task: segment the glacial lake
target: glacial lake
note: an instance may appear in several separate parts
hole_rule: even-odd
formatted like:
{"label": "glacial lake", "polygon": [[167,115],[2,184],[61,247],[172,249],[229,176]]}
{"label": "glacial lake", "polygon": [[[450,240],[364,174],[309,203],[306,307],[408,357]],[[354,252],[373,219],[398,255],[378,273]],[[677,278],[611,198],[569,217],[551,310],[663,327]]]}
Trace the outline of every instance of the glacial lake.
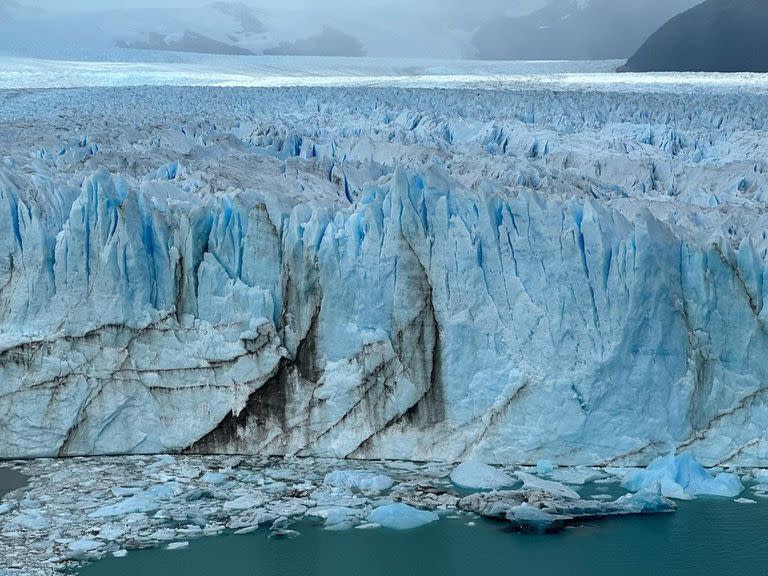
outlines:
{"label": "glacial lake", "polygon": [[482,576],[488,574],[526,574],[568,576],[628,576],[749,575],[768,574],[768,502],[760,501],[756,504],[738,504],[729,499],[706,498],[690,502],[681,502],[677,513],[588,523],[556,535],[525,535],[508,532],[503,524],[477,519],[474,527],[466,526],[467,519],[444,518],[432,525],[408,532],[377,530],[326,531],[314,526],[298,525],[293,527],[302,533],[293,540],[272,540],[265,529],[246,536],[218,536],[192,541],[188,548],[174,551],[150,550],[131,552],[124,558],[110,558],[84,568],[79,576],[206,576],[231,574],[261,576]]}

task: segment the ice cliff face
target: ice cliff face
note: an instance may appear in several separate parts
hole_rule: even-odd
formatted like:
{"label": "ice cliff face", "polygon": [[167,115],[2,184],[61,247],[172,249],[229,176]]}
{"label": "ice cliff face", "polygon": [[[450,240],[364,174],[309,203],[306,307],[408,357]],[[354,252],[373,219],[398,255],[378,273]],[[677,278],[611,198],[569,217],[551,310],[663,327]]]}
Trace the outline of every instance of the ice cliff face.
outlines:
{"label": "ice cliff face", "polygon": [[436,460],[476,459],[523,463],[545,458],[568,464],[639,464],[683,446],[705,463],[768,464],[768,344],[766,300],[767,98],[762,95],[589,92],[357,89],[117,89],[0,93],[0,457],[180,451],[288,454]]}

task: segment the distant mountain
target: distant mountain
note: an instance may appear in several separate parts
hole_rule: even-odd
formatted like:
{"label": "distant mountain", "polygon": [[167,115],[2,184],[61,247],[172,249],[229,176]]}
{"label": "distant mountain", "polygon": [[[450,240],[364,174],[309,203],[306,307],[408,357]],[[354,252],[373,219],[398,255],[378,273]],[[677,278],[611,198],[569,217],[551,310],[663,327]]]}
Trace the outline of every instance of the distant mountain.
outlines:
{"label": "distant mountain", "polygon": [[220,54],[241,55],[254,54],[264,46],[267,29],[252,8],[242,3],[218,1],[199,8],[193,8],[168,14],[166,18],[145,21],[134,11],[121,11],[129,22],[132,18],[135,22],[132,27],[112,32],[118,36],[117,45],[127,48]]}
{"label": "distant mountain", "polygon": [[650,34],[671,17],[689,8],[701,0],[553,0],[544,7],[527,15],[511,18],[498,18],[481,26],[475,34],[473,40],[477,58],[484,59],[535,60],[594,60],[626,58],[634,52]]}
{"label": "distant mountain", "polygon": [[673,18],[652,35],[647,41],[628,61],[621,71],[691,71],[714,72],[768,72],[768,0],[707,0],[701,4]]}
{"label": "distant mountain", "polygon": [[364,55],[363,44],[356,38],[344,32],[326,26],[322,32],[304,39],[300,39],[293,42],[282,42],[275,47],[264,50],[264,54],[271,55],[302,55],[325,56],[341,56],[358,57]]}
{"label": "distant mountain", "polygon": [[148,34],[147,40],[125,41],[118,41],[118,47],[136,49],[170,51],[212,54],[245,55],[251,55],[255,53],[242,47],[216,40],[186,29],[180,36],[166,35],[152,32]]}
{"label": "distant mountain", "polygon": [[276,43],[255,11],[244,3],[219,1],[204,6],[188,7],[182,10],[160,6],[153,8],[130,8],[89,12],[41,10],[7,0],[0,0],[0,50],[14,54],[49,57],[79,57],[80,52],[86,55],[91,51],[107,51],[115,48],[245,55],[259,53],[265,48]]}

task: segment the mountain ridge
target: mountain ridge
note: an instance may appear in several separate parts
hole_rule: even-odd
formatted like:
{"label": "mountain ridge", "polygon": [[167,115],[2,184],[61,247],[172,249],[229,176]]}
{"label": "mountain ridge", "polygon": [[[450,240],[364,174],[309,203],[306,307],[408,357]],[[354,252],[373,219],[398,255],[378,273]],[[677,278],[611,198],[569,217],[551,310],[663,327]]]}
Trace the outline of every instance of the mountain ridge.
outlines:
{"label": "mountain ridge", "polygon": [[554,0],[542,8],[526,15],[510,18],[499,18],[480,27],[474,35],[473,44],[478,58],[496,60],[604,60],[626,58],[634,52],[651,33],[672,16],[694,4],[696,0],[656,0],[639,3],[632,0]]}
{"label": "mountain ridge", "polygon": [[708,0],[671,19],[657,30],[619,70],[623,72],[679,71],[686,72],[768,72],[768,3],[761,0]]}

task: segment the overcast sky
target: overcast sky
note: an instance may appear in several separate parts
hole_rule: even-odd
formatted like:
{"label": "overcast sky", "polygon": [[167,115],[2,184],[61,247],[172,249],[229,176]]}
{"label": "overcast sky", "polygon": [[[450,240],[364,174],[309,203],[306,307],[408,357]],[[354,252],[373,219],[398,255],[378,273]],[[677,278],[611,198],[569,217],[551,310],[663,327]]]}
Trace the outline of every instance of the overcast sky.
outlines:
{"label": "overcast sky", "polygon": [[[258,54],[282,45],[314,46],[308,52],[395,57],[538,59],[615,59],[629,57],[662,23],[700,0],[604,0],[583,10],[561,2],[535,18],[514,22],[505,20],[503,16],[519,16],[546,5],[551,0],[239,0],[253,10],[261,29],[254,34],[238,23],[238,16],[227,10],[207,6],[217,0],[0,0],[0,8],[8,2],[11,16],[4,27],[0,11],[0,51],[25,54],[52,51],[56,57],[70,57],[62,54],[70,47],[77,51],[114,50],[119,45],[167,46],[190,33],[186,49],[193,51],[227,50],[239,42],[236,48]],[[329,50],[330,39],[346,36],[340,46],[358,45],[355,53]],[[238,0],[222,0],[231,5]]]}
{"label": "overcast sky", "polygon": [[[348,10],[357,12],[365,10],[379,11],[400,9],[413,11],[448,10],[452,9],[462,11],[500,8],[514,12],[525,12],[543,4],[547,0],[278,0],[252,0],[243,3],[268,10],[287,5],[294,7],[305,8],[315,11],[320,7],[331,10]],[[68,0],[20,0],[20,3],[58,10],[102,10],[112,8],[132,8],[142,6],[169,6],[181,8],[191,6],[209,4],[210,0]]]}
{"label": "overcast sky", "polygon": [[[325,25],[342,30],[360,39],[367,54],[374,56],[422,56],[460,58],[471,52],[471,34],[478,26],[501,15],[515,16],[529,12],[545,4],[549,0],[241,0],[254,9],[276,43],[280,41],[293,41],[318,33]],[[0,21],[0,34],[16,34],[16,38],[5,44],[18,45],[34,39],[33,44],[62,45],[67,41],[67,34],[73,27],[79,29],[78,42],[84,47],[89,45],[98,30],[104,30],[104,19],[91,21],[74,16],[64,20],[52,16],[64,13],[82,14],[88,12],[110,13],[116,10],[131,10],[131,16],[116,21],[126,31],[136,27],[137,14],[148,21],[152,27],[161,27],[182,18],[190,29],[204,33],[211,15],[198,9],[216,0],[0,0],[0,7],[5,2],[18,3],[40,11],[31,18],[46,17],[49,25],[43,31],[30,29],[26,39],[16,26],[4,32]],[[112,33],[121,31],[112,19]],[[0,49],[4,41],[0,37]]]}

